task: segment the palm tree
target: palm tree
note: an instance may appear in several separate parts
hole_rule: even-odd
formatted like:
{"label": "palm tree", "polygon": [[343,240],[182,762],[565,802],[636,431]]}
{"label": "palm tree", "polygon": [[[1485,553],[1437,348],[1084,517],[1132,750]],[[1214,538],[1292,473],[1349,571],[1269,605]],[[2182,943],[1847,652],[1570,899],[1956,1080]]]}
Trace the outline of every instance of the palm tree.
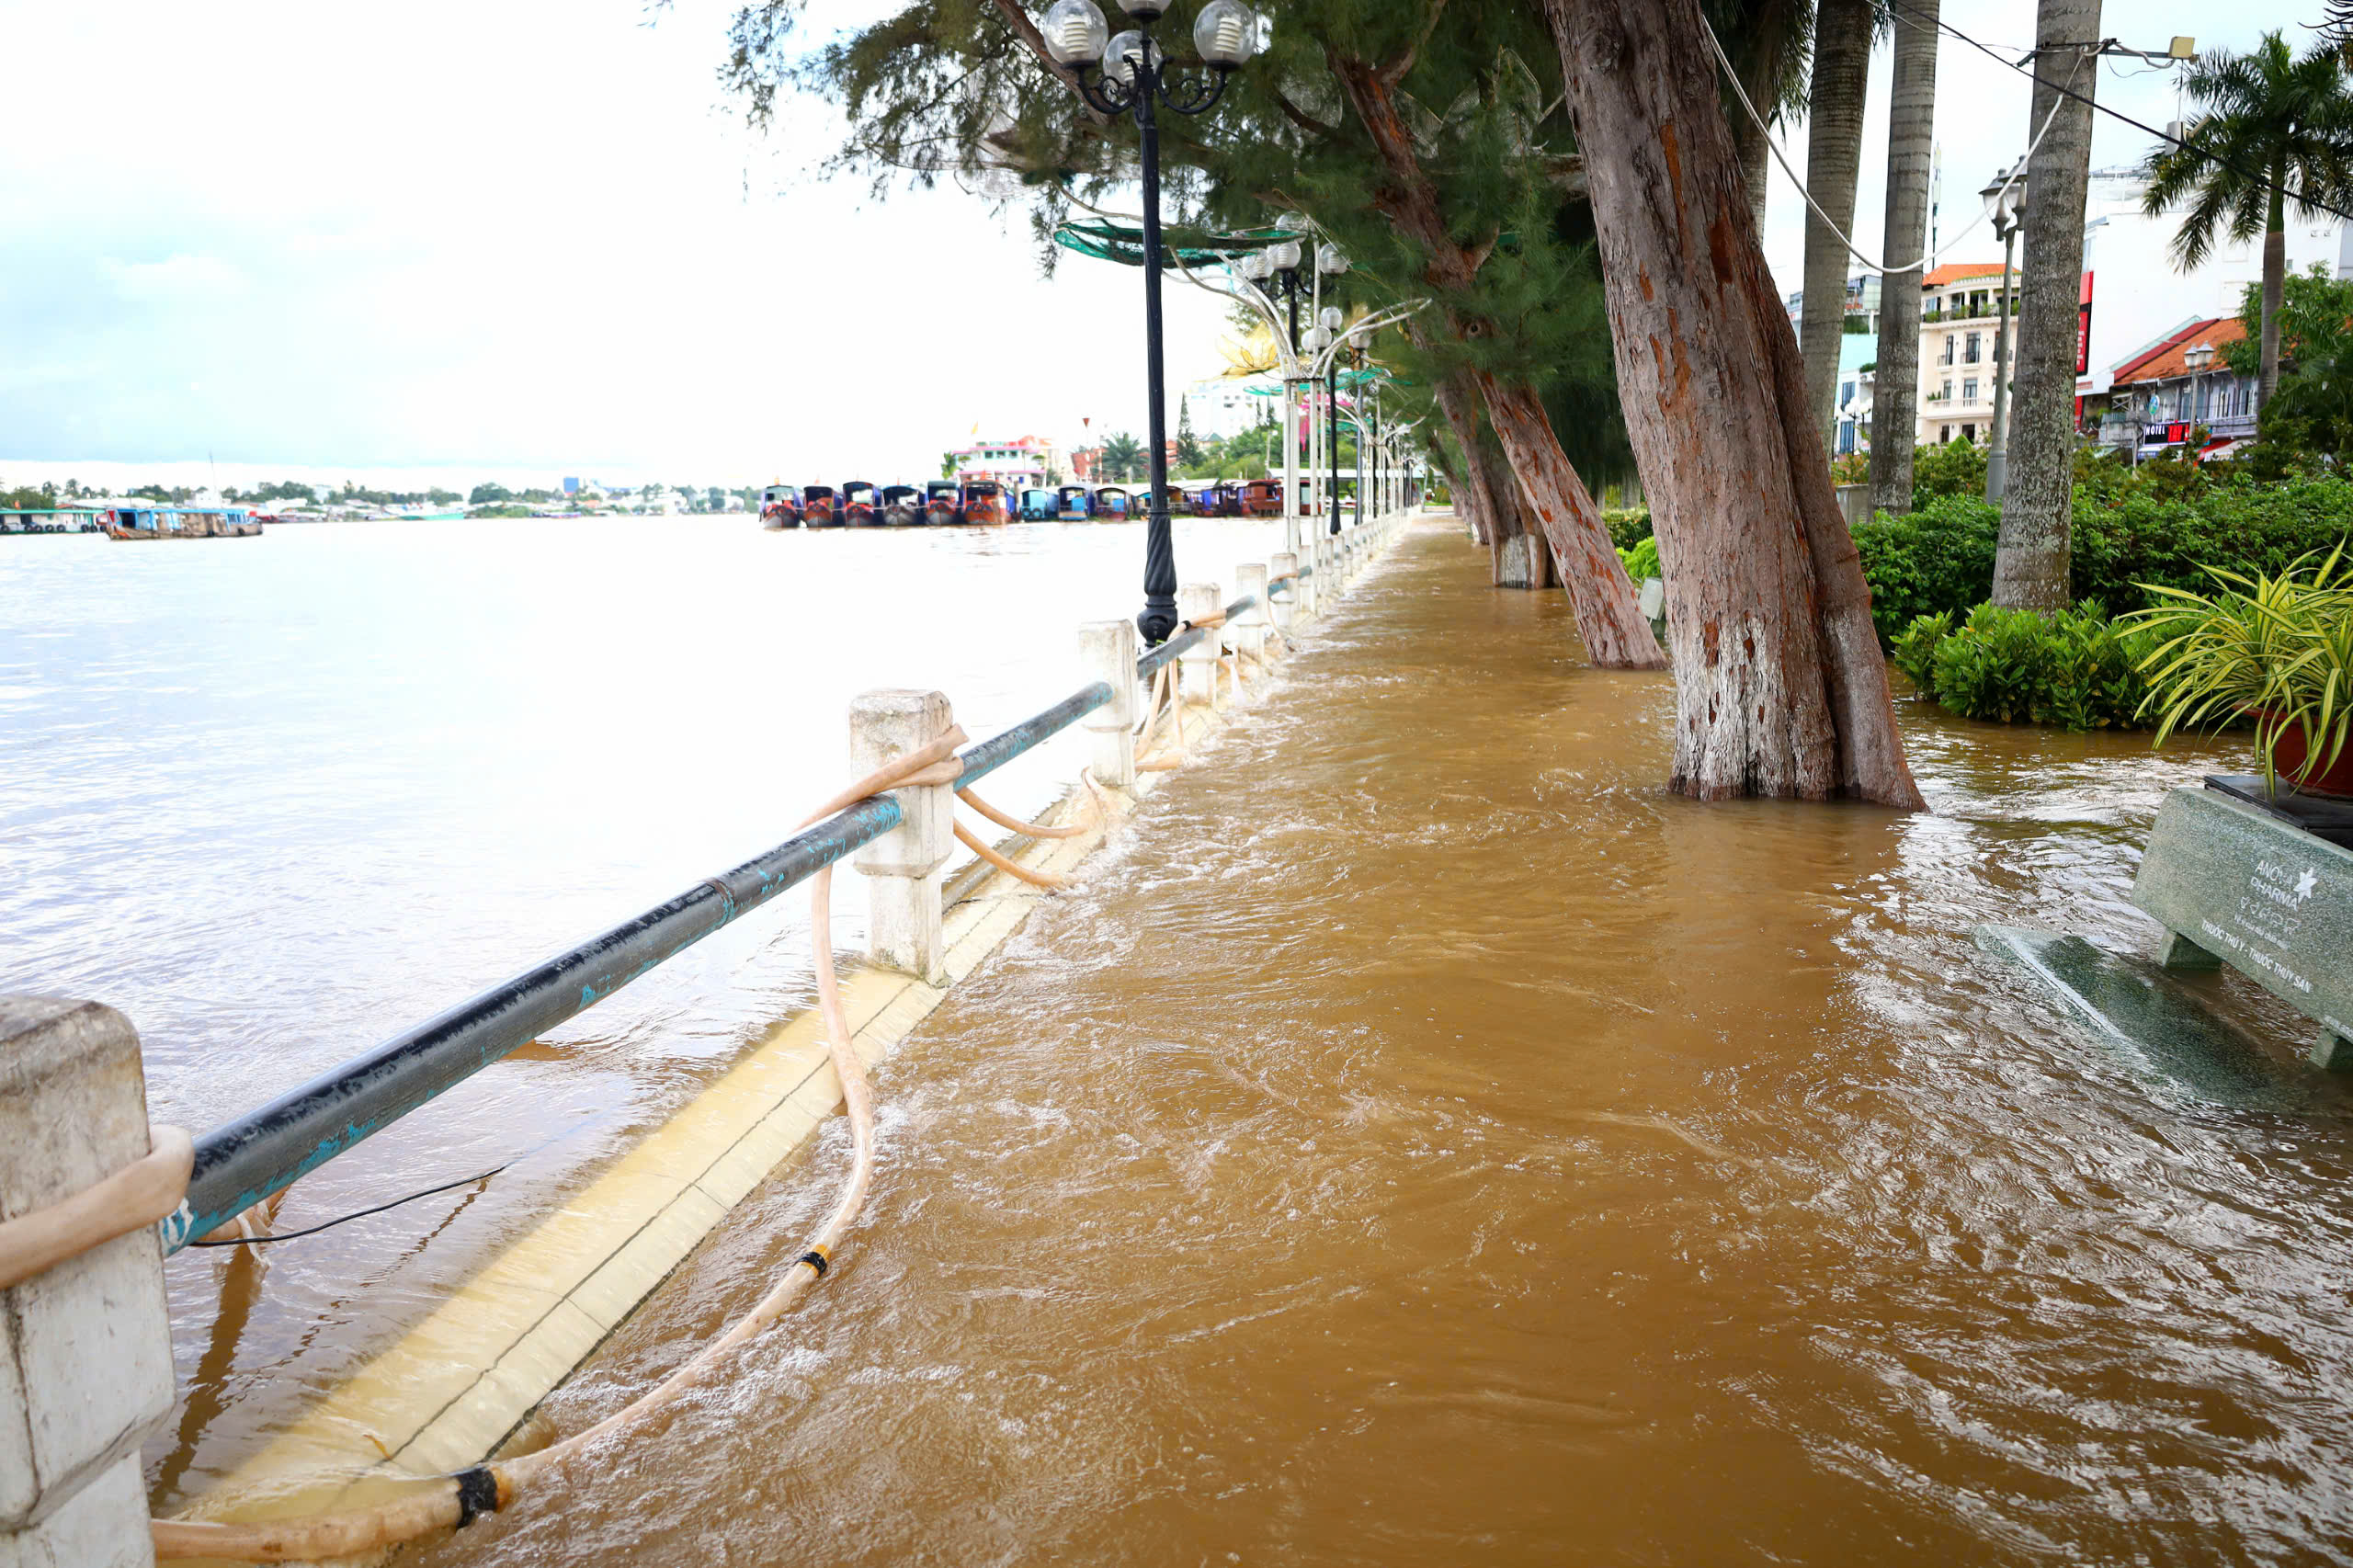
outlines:
{"label": "palm tree", "polygon": [[1826,454],[1832,443],[1837,369],[1843,343],[1846,291],[1850,253],[1840,233],[1851,233],[1862,138],[1865,97],[1876,15],[1870,0],[1818,0],[1813,56],[1807,183],[1818,210],[1808,211],[1803,265],[1804,288],[1801,335],[1809,409]]}
{"label": "palm tree", "polygon": [[1928,190],[1932,161],[1939,0],[1910,0],[1904,17],[1896,17],[1881,254],[1886,266],[1905,270],[1887,272],[1882,280],[1880,343],[1871,423],[1870,476],[1873,508],[1899,513],[1911,511],[1914,471],[1916,383]]}
{"label": "palm tree", "polygon": [[[1708,0],[1704,12],[1732,62],[1744,90],[1764,118],[1776,126],[1808,101],[1807,74],[1814,28],[1814,0]],[[1723,109],[1731,125],[1755,221],[1761,233],[1764,225],[1771,161],[1766,130],[1755,123],[1728,91],[1723,94]]]}
{"label": "palm tree", "polygon": [[1121,432],[1108,437],[1103,447],[1102,467],[1105,477],[1114,482],[1124,483],[1134,480],[1146,460],[1146,454],[1141,443],[1131,435]]}
{"label": "palm tree", "polygon": [[2144,211],[2153,217],[2187,201],[2188,206],[2171,248],[2185,271],[2209,256],[2219,233],[2239,242],[2264,235],[2261,352],[2256,401],[2267,403],[2278,384],[2287,208],[2309,217],[2318,203],[2341,202],[2353,187],[2353,95],[2348,97],[2337,46],[2325,41],[2297,59],[2279,31],[2272,31],[2245,55],[2202,56],[2184,72],[2181,87],[2205,111],[2190,122],[2184,143],[2160,148],[2146,160]]}

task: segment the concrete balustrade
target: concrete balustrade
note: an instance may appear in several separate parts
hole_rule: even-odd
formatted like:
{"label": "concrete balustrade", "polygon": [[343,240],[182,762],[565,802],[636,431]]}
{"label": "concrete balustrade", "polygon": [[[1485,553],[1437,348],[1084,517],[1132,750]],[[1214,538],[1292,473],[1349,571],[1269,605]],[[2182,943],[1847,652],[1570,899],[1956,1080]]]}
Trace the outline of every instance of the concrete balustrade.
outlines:
{"label": "concrete balustrade", "polygon": [[1135,782],[1135,725],[1139,717],[1138,684],[1135,672],[1139,637],[1134,623],[1124,619],[1082,625],[1079,635],[1080,658],[1086,678],[1106,683],[1115,694],[1112,700],[1090,713],[1081,723],[1091,735],[1090,774],[1100,785],[1124,790],[1132,789]]}
{"label": "concrete balustrade", "polygon": [[[907,787],[888,792],[904,813],[900,825],[856,851],[853,864],[867,879],[870,896],[869,950],[874,962],[938,986],[947,983],[946,949],[942,933],[941,880],[953,843],[953,785]],[[861,777],[945,735],[955,724],[948,697],[938,691],[882,688],[854,699],[849,714],[851,773]]]}
{"label": "concrete balustrade", "polygon": [[[153,1562],[139,1449],[168,1419],[175,1397],[160,1242],[153,1229],[142,1227],[0,1292],[0,1563],[9,1568],[140,1568]],[[151,1145],[138,1037],[123,1015],[95,1003],[40,996],[0,995],[0,1220],[14,1220],[74,1197],[148,1154]]]}

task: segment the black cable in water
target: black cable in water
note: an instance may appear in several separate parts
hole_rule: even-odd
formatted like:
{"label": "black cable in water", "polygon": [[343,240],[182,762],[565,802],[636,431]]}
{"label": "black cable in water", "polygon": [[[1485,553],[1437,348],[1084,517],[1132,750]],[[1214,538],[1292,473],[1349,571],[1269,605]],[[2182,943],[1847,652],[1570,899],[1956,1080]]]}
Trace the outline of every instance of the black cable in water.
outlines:
{"label": "black cable in water", "polygon": [[210,1247],[259,1244],[309,1236],[357,1220],[378,1214],[419,1199],[484,1181],[508,1168],[511,1161],[474,1176],[452,1181],[293,1232],[277,1233],[255,1236],[194,1240],[186,1244],[190,1247]]}

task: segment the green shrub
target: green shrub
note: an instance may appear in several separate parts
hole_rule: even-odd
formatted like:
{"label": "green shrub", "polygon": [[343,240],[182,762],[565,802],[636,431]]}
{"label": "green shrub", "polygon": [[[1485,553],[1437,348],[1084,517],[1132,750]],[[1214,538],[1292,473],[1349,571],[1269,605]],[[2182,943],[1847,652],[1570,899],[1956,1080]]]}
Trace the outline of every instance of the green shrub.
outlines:
{"label": "green shrub", "polygon": [[1919,446],[1915,451],[1914,504],[1915,509],[1938,497],[1961,495],[1982,497],[1984,492],[1987,466],[1986,449],[1972,442],[1957,440]]}
{"label": "green shrub", "polygon": [[1953,619],[1950,611],[1919,615],[1893,639],[1893,659],[1922,694],[1933,698],[1935,656],[1938,646],[1953,633]]}
{"label": "green shrub", "polygon": [[2119,628],[2093,603],[2052,615],[2001,609],[1989,604],[1978,606],[1958,628],[1945,613],[1920,617],[1899,637],[1899,665],[1939,705],[1961,717],[2008,723],[2032,722],[2077,730],[2136,726],[2148,686],[2135,665],[2153,639]]}
{"label": "green shrub", "polygon": [[1601,514],[1602,519],[1610,535],[1613,545],[1622,552],[1652,536],[1653,530],[1649,508],[1645,505],[1631,507],[1604,509]]}
{"label": "green shrub", "polygon": [[1630,549],[1620,549],[1619,553],[1630,577],[1638,584],[1646,577],[1662,577],[1656,537],[1645,537]]}
{"label": "green shrub", "polygon": [[1880,514],[1852,530],[1873,596],[1872,615],[1881,639],[1891,642],[1918,617],[1942,611],[1961,614],[1990,597],[1999,517],[1999,509],[1973,495],[1944,495],[1906,515]]}
{"label": "green shrub", "polygon": [[[2097,491],[2080,486],[2075,495],[2072,591],[2078,599],[2096,597],[2128,610],[2155,602],[2144,584],[2201,593],[2212,585],[2208,565],[2251,576],[2278,575],[2304,555],[2332,549],[2353,532],[2353,481],[2329,474],[2262,484],[2245,479],[2207,483],[2200,493],[2165,496],[2147,480],[2138,488]],[[2143,465],[2143,471],[2181,465]]]}
{"label": "green shrub", "polygon": [[[2184,465],[2147,463],[2135,472],[2106,459],[2079,464],[2072,513],[2072,594],[2077,602],[2096,601],[2130,611],[2154,602],[2152,587],[2201,591],[2211,585],[2208,565],[2252,575],[2276,574],[2302,555],[2333,548],[2353,531],[2353,482],[2331,474],[2262,484],[2245,478],[2211,479]],[[1852,530],[1873,596],[1873,616],[1881,636],[1890,643],[1919,617],[1947,611],[1958,617],[1990,598],[2000,510],[1968,493],[1930,498],[1908,516],[1880,515]]]}

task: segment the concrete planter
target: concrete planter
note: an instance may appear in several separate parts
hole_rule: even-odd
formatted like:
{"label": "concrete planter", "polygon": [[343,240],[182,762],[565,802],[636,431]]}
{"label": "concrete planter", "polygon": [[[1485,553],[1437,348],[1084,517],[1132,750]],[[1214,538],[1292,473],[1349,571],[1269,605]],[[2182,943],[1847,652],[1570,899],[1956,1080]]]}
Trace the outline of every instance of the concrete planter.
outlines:
{"label": "concrete planter", "polygon": [[2353,852],[2265,809],[2210,788],[2175,790],[2162,808],[2131,893],[2131,902],[2162,922],[2170,933],[2163,960],[2169,969],[2211,969],[2226,962],[2314,1019],[2322,1028],[2311,1058],[2325,1068],[2353,1069]]}

